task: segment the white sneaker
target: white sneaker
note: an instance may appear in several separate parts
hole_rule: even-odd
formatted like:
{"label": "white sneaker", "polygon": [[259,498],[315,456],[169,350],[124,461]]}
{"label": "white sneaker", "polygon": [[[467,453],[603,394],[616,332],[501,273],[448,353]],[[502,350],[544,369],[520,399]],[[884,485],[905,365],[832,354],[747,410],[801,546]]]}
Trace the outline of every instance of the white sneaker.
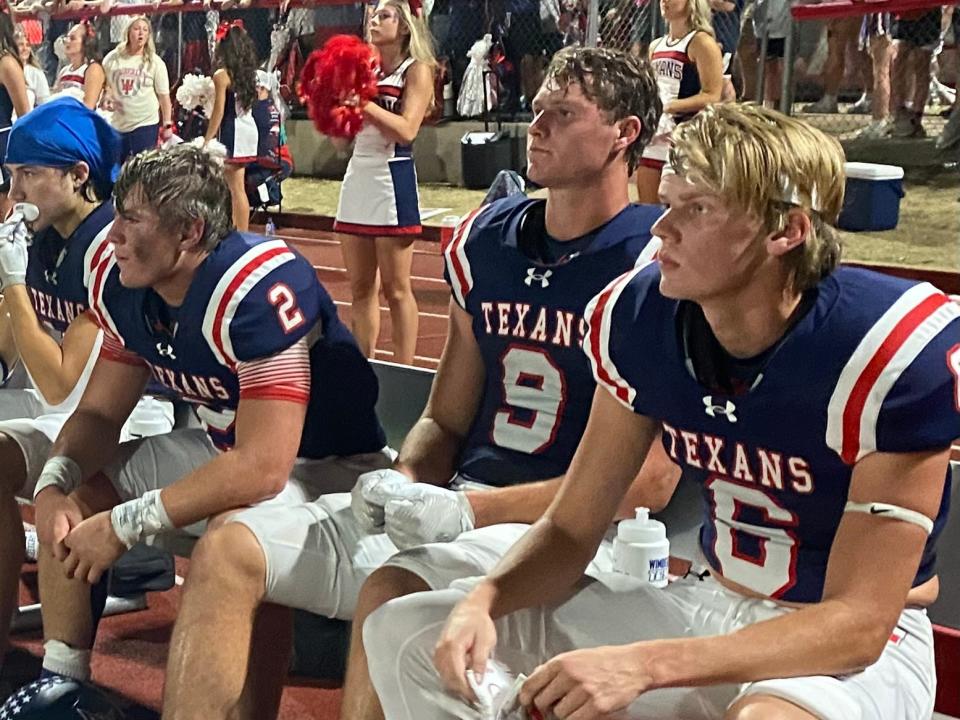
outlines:
{"label": "white sneaker", "polygon": [[836,97],[823,96],[820,100],[802,107],[801,111],[805,113],[812,113],[831,114],[837,112],[838,108]]}
{"label": "white sneaker", "polygon": [[949,116],[947,121],[941,133],[936,142],[936,148],[939,150],[948,150],[960,143],[960,105],[956,105]]}
{"label": "white sneaker", "polygon": [[925,137],[926,134],[921,122],[921,116],[917,113],[907,112],[899,113],[894,120],[890,129],[889,136],[896,138],[914,138]]}
{"label": "white sneaker", "polygon": [[889,118],[875,119],[871,121],[865,126],[858,131],[855,135],[855,139],[881,139],[889,136],[891,126],[891,122]]}
{"label": "white sneaker", "polygon": [[872,111],[872,97],[864,93],[858,100],[847,109],[847,114],[870,114]]}

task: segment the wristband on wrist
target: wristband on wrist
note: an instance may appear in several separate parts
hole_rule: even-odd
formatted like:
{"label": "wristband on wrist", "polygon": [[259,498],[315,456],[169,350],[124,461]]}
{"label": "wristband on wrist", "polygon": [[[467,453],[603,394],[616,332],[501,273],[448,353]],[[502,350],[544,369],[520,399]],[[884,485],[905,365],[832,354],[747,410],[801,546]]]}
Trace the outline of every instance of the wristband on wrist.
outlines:
{"label": "wristband on wrist", "polygon": [[160,490],[150,490],[142,496],[115,506],[111,512],[111,524],[118,538],[128,549],[147,538],[157,534],[174,528],[162,502]]}
{"label": "wristband on wrist", "polygon": [[82,484],[82,472],[78,464],[70,458],[62,455],[50,458],[44,465],[34,491],[33,497],[35,501],[41,491],[51,486],[56,486],[65,494],[70,494]]}

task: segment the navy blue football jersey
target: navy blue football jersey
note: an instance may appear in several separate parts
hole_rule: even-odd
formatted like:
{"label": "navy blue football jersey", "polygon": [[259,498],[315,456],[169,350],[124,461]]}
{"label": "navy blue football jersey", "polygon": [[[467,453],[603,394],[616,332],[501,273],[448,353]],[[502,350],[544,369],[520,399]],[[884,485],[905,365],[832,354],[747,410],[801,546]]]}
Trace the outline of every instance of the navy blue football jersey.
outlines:
{"label": "navy blue football jersey", "polygon": [[[839,268],[816,287],[807,310],[770,353],[755,383],[745,392],[728,396],[711,391],[695,378],[677,326],[681,303],[664,297],[659,291],[660,267],[652,265],[612,282],[588,307],[589,329],[585,348],[595,365],[599,382],[634,412],[663,421],[666,452],[685,472],[701,481],[704,513],[699,544],[707,560],[722,575],[758,593],[787,601],[814,602],[821,599],[830,549],[845,506],[854,465],[870,452],[909,452],[947,448],[960,432],[960,307],[932,286],[851,268]],[[915,579],[917,585],[934,575],[936,541],[945,521],[950,493],[948,477],[946,492]]]}
{"label": "navy blue football jersey", "polygon": [[193,405],[212,439],[221,450],[234,445],[234,417],[241,399],[239,365],[275,356],[303,341],[309,345],[310,382],[308,396],[289,398],[307,401],[308,408],[298,456],[312,458],[373,452],[386,445],[374,408],[379,390],[376,376],[348,330],[338,318],[334,304],[318,280],[312,265],[281,241],[235,231],[222,240],[198,268],[180,308],[169,308],[153,289],[132,289],[122,286],[116,260],[111,256],[96,268],[90,303],[105,334],[104,351],[118,344],[149,367],[153,379]]}
{"label": "navy blue football jersey", "polygon": [[65,239],[51,226],[35,234],[29,247],[26,283],[32,305],[41,324],[50,331],[62,334],[75,317],[83,313],[88,308],[88,287],[93,268],[111,251],[107,236],[114,217],[112,202],[106,202],[94,209],[80,224],[69,238]]}
{"label": "navy blue football jersey", "polygon": [[531,251],[520,247],[520,224],[529,211],[542,211],[543,201],[517,196],[491,203],[464,219],[444,250],[445,274],[456,303],[469,314],[486,370],[482,398],[460,458],[458,472],[464,477],[490,485],[503,486],[556,477],[566,472],[586,425],[595,385],[589,363],[579,348],[585,331],[584,310],[589,300],[614,278],[653,256],[659,241],[652,241],[650,229],[661,210],[653,206],[629,206],[599,230],[588,244],[548,265],[530,258]]}

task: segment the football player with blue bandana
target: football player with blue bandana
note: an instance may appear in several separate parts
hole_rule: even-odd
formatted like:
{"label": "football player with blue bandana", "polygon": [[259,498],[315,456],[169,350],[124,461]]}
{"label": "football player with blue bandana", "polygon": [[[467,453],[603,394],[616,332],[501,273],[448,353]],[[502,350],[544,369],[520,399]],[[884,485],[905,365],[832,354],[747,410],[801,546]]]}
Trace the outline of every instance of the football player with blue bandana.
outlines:
{"label": "football player with blue bandana", "polygon": [[[374,410],[378,392],[376,376],[337,314],[312,265],[279,240],[235,231],[230,218],[230,196],[221,164],[205,151],[185,145],[145,152],[127,161],[114,187],[117,217],[108,236],[115,252],[95,266],[89,304],[104,334],[103,346],[84,396],[54,444],[36,487],[37,525],[41,545],[40,580],[45,639],[44,674],[88,679],[93,630],[89,608],[78,600],[119,555],[134,544],[179,529],[200,536],[209,521],[240,526],[255,548],[261,548],[268,575],[261,580],[269,599],[285,605],[295,604],[288,596],[299,591],[287,579],[302,553],[275,529],[275,524],[327,491],[350,489],[360,473],[388,465],[393,460]],[[117,444],[119,429],[150,379],[194,406],[204,426]],[[222,643],[250,645],[242,630],[219,639]],[[190,576],[183,602],[205,589]]]}
{"label": "football player with blue bandana", "polygon": [[17,679],[12,666],[3,672],[10,624],[16,605],[25,541],[17,498],[29,500],[58,431],[77,405],[92,371],[100,343],[100,333],[87,304],[94,266],[111,251],[107,237],[114,214],[110,198],[118,167],[119,138],[106,121],[74,99],[66,98],[46,104],[19,119],[11,128],[5,162],[11,178],[9,197],[17,206],[0,228],[0,387],[7,383],[17,366],[22,364],[31,383],[27,389],[0,388],[0,698],[5,694],[2,686]]}
{"label": "football player with blue bandana", "polygon": [[[528,675],[518,695],[521,705],[564,720],[610,717],[637,719],[924,720],[932,714],[935,685],[932,627],[924,609],[937,598],[936,541],[948,513],[948,450],[960,427],[960,307],[932,286],[838,265],[841,247],[834,225],[842,206],[844,157],[838,142],[804,123],[760,107],[728,104],[710,107],[677,128],[659,194],[667,209],[652,229],[663,243],[656,262],[615,279],[589,304],[585,347],[598,384],[587,429],[554,504],[492,572],[478,581],[394,601],[368,618],[364,632],[371,673],[388,718],[401,720],[473,717],[471,675],[483,673],[493,653],[515,673]],[[627,575],[582,574],[661,428],[666,453],[701,484],[703,515],[699,545],[708,567],[660,589]]]}

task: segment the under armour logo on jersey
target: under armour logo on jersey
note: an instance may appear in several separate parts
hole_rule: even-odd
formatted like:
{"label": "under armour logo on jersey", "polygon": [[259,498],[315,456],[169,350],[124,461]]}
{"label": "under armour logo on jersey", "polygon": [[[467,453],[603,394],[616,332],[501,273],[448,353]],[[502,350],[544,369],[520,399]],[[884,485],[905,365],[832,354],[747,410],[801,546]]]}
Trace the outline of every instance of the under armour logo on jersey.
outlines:
{"label": "under armour logo on jersey", "polygon": [[524,283],[528,286],[532,286],[534,282],[538,282],[541,288],[545,288],[549,286],[549,279],[554,272],[550,270],[545,270],[542,272],[538,272],[538,268],[532,267],[527,269],[527,276],[524,280]]}
{"label": "under armour logo on jersey", "polygon": [[705,413],[711,417],[717,417],[718,414],[724,416],[730,423],[737,423],[737,418],[735,414],[736,408],[733,402],[727,399],[724,405],[715,404],[712,395],[703,396],[703,402],[705,406]]}
{"label": "under armour logo on jersey", "polygon": [[53,270],[45,270],[44,274],[46,282],[52,285],[56,285],[58,280],[57,271]]}
{"label": "under armour logo on jersey", "polygon": [[163,357],[168,357],[171,359],[175,360],[176,358],[173,347],[168,343],[157,342],[156,345],[157,352]]}

